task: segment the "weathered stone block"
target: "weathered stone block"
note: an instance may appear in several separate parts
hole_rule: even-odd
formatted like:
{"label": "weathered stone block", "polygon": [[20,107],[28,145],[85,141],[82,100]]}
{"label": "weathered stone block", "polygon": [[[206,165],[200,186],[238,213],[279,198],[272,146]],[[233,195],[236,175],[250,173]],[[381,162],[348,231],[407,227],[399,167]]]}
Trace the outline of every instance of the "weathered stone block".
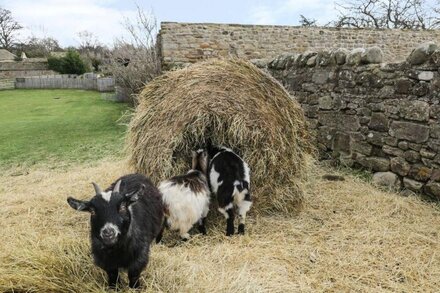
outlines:
{"label": "weathered stone block", "polygon": [[422,148],[420,151],[420,155],[425,158],[432,159],[436,156],[436,153],[429,150],[425,148]]}
{"label": "weathered stone block", "polygon": [[424,81],[431,81],[434,77],[434,72],[430,71],[420,71],[417,76],[418,79]]}
{"label": "weathered stone block", "polygon": [[327,95],[319,98],[319,107],[320,109],[329,110],[333,108],[333,100],[331,96]]}
{"label": "weathered stone block", "polygon": [[428,183],[427,183],[424,189],[426,193],[437,198],[438,199],[440,199],[440,183],[438,182],[430,182]]}
{"label": "weathered stone block", "polygon": [[399,109],[401,118],[402,117],[410,120],[421,121],[428,121],[429,117],[429,107],[428,103],[421,101],[410,101],[406,100],[401,102]]}
{"label": "weathered stone block", "polygon": [[430,136],[434,138],[440,138],[440,125],[437,123],[433,124],[431,124],[430,127]]}
{"label": "weathered stone block", "polygon": [[390,167],[390,163],[388,159],[379,157],[368,157],[360,156],[356,158],[356,160],[359,164],[368,169],[370,169],[374,171],[378,171],[383,172],[388,171]]}
{"label": "weathered stone block", "polygon": [[360,128],[359,118],[354,115],[348,115],[333,111],[328,111],[330,112],[320,113],[318,119],[321,125],[328,126],[339,130],[356,131]]}
{"label": "weathered stone block", "polygon": [[326,147],[326,148],[331,149],[333,145],[333,141],[335,137],[336,131],[335,129],[326,126],[322,126],[318,128],[318,141]]}
{"label": "weathered stone block", "polygon": [[408,145],[411,150],[420,151],[420,150],[422,146],[420,144],[412,143],[408,143]]}
{"label": "weathered stone block", "polygon": [[317,71],[313,73],[312,77],[312,81],[317,84],[325,84],[328,80],[329,76],[329,72],[327,71]]}
{"label": "weathered stone block", "polygon": [[398,148],[393,147],[386,145],[384,145],[382,149],[384,153],[390,155],[394,156],[401,157],[404,155],[404,151]]}
{"label": "weathered stone block", "polygon": [[433,42],[428,42],[420,45],[412,51],[407,60],[410,64],[414,65],[418,65],[423,63],[427,61],[432,53],[438,48],[436,44]]}
{"label": "weathered stone block", "polygon": [[356,65],[360,64],[362,59],[362,55],[364,54],[365,50],[364,48],[355,48],[357,49],[353,49],[348,55],[346,59],[346,63],[349,65]]}
{"label": "weathered stone block", "polygon": [[404,179],[403,177],[403,183],[404,187],[408,189],[416,192],[420,192],[423,186],[423,183],[415,180],[410,179],[405,177]]}
{"label": "weathered stone block", "polygon": [[427,144],[429,148],[438,153],[440,153],[440,139],[432,139],[430,140],[429,140]]}
{"label": "weathered stone block", "polygon": [[434,181],[440,182],[440,169],[434,169],[431,176],[431,180]]}
{"label": "weathered stone block", "polygon": [[420,161],[420,154],[416,151],[411,150],[407,150],[406,152],[405,150],[404,157],[405,159],[410,162],[415,163]]}
{"label": "weathered stone block", "polygon": [[411,90],[413,84],[410,80],[406,79],[399,79],[401,80],[397,80],[395,84],[395,92],[398,94],[408,94],[412,91]]}
{"label": "weathered stone block", "polygon": [[370,121],[368,127],[373,130],[386,132],[389,128],[388,124],[389,124],[388,118],[385,115],[385,114],[379,112],[376,112],[372,113]]}
{"label": "weathered stone block", "polygon": [[421,165],[413,165],[410,170],[408,174],[408,176],[416,180],[425,182],[429,180],[432,174],[432,169]]}
{"label": "weathered stone block", "polygon": [[383,54],[382,50],[378,47],[372,47],[365,49],[365,50],[362,55],[361,60],[362,63],[370,64],[374,64],[381,63],[383,59]]}
{"label": "weathered stone block", "polygon": [[348,49],[340,48],[333,51],[332,52],[333,57],[334,55],[335,60],[338,65],[342,65],[346,62],[346,58],[349,53]]}
{"label": "weathered stone block", "polygon": [[367,135],[367,141],[372,144],[379,146],[383,146],[384,144],[384,139],[385,135],[382,133],[373,131],[369,131],[369,132]]}
{"label": "weathered stone block", "polygon": [[408,142],[404,141],[400,141],[399,143],[398,141],[398,147],[403,150],[407,150],[409,149],[409,145]]}
{"label": "weathered stone block", "polygon": [[397,146],[398,140],[396,138],[388,136],[385,136],[383,140],[383,141],[386,145],[393,146]]}
{"label": "weathered stone block", "polygon": [[372,145],[366,142],[358,141],[352,141],[351,144],[351,150],[368,156],[371,154],[372,149]]}
{"label": "weathered stone block", "polygon": [[406,176],[408,173],[410,169],[410,164],[404,159],[400,157],[395,157],[394,159],[393,157],[390,161],[391,170],[396,173],[402,176]]}
{"label": "weathered stone block", "polygon": [[316,63],[317,56],[313,56],[307,60],[306,65],[309,67],[313,67],[317,64]]}
{"label": "weathered stone block", "polygon": [[340,132],[337,132],[335,136],[335,138],[333,142],[333,150],[339,152],[350,153],[350,137],[348,134]]}
{"label": "weathered stone block", "polygon": [[430,117],[435,119],[439,119],[440,117],[440,105],[432,105],[430,108]]}
{"label": "weathered stone block", "polygon": [[399,139],[402,139],[418,143],[421,143],[427,141],[429,134],[429,127],[415,123],[399,121],[392,121],[390,129],[390,135],[395,137]]}
{"label": "weathered stone block", "polygon": [[373,183],[374,184],[392,189],[397,190],[401,189],[401,183],[399,177],[395,174],[391,172],[378,172],[373,175],[372,181]]}

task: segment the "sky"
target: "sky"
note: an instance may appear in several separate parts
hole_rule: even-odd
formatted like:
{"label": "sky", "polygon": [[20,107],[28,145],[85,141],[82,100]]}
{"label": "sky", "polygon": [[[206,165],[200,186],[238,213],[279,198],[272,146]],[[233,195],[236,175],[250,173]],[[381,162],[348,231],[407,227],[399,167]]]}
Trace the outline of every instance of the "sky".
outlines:
{"label": "sky", "polygon": [[333,1],[317,0],[296,1],[292,0],[229,0],[213,1],[189,0],[185,1],[173,0],[158,0],[154,1],[144,0],[118,0],[0,0],[0,6],[11,11],[13,16],[24,28],[20,33],[20,38],[24,39],[30,36],[45,37],[53,37],[60,41],[61,46],[78,45],[78,32],[86,30],[97,35],[102,43],[109,45],[117,38],[125,35],[122,24],[124,17],[134,19],[136,11],[136,3],[146,11],[152,10],[158,21],[232,23],[255,24],[299,25],[299,14],[317,19],[319,23],[324,24],[335,18],[336,14]]}

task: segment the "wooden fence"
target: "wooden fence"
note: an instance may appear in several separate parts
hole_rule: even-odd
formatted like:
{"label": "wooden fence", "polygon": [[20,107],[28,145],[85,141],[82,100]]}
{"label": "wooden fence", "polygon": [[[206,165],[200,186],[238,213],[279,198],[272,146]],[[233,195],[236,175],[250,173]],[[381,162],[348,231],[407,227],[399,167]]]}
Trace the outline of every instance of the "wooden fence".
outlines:
{"label": "wooden fence", "polygon": [[75,89],[96,90],[100,92],[110,92],[114,91],[115,84],[114,79],[110,77],[100,78],[95,75],[91,74],[91,75],[82,76],[72,75],[47,75],[28,77],[15,78],[15,88],[20,89]]}

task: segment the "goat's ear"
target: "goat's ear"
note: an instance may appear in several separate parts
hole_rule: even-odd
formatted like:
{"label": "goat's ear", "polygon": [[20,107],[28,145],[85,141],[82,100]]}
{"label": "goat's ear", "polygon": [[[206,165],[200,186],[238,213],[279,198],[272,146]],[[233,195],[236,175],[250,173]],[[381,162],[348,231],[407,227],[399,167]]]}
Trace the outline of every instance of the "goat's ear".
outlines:
{"label": "goat's ear", "polygon": [[141,185],[137,191],[130,193],[125,196],[129,204],[136,202],[139,198],[139,194],[143,192],[144,192],[145,188],[146,188],[144,184],[141,184]]}
{"label": "goat's ear", "polygon": [[67,200],[68,204],[74,209],[78,211],[90,211],[90,203],[91,202],[78,200],[71,197],[70,196]]}

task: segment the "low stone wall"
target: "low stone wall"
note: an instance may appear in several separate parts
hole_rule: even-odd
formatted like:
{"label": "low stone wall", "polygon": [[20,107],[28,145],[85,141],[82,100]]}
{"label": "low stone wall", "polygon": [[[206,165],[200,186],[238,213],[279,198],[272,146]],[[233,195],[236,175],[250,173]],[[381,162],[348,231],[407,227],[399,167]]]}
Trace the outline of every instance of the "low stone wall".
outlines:
{"label": "low stone wall", "polygon": [[15,80],[13,79],[0,79],[0,90],[5,90],[14,89],[15,87]]}
{"label": "low stone wall", "polygon": [[21,77],[56,74],[54,71],[48,69],[48,65],[47,60],[39,58],[36,60],[25,61],[9,62],[0,62],[0,79],[9,78],[7,79]]}
{"label": "low stone wall", "polygon": [[[360,49],[349,52],[342,50],[280,56],[268,64],[267,68],[274,77],[278,79],[301,104],[314,134],[322,158],[336,160],[349,166],[358,166],[375,171],[374,180],[378,183],[425,193],[440,199],[440,50],[433,44],[424,44],[412,52],[407,61],[393,64],[374,64],[382,61],[381,50],[376,48],[366,50]],[[257,65],[265,67],[264,62]]]}

